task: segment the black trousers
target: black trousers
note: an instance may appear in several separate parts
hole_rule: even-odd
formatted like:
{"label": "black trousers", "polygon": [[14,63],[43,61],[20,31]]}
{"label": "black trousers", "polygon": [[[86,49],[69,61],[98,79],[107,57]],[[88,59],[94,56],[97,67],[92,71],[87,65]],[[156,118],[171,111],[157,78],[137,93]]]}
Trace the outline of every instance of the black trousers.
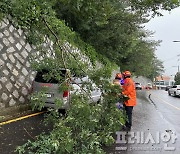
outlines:
{"label": "black trousers", "polygon": [[124,105],[125,111],[126,111],[127,119],[126,123],[125,124],[126,127],[131,128],[132,124],[132,116],[133,106],[128,106]]}

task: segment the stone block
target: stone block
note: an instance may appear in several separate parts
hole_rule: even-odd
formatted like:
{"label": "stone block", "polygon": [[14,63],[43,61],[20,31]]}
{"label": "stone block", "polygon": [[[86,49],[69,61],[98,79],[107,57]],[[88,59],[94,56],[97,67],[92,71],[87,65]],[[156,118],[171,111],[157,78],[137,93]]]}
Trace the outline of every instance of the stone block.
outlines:
{"label": "stone block", "polygon": [[13,33],[16,38],[19,38],[20,37],[18,33],[15,32]]}
{"label": "stone block", "polygon": [[32,49],[31,47],[28,42],[25,47],[25,48],[29,53]]}
{"label": "stone block", "polygon": [[5,86],[9,92],[12,90],[13,85],[10,83],[9,83]]}
{"label": "stone block", "polygon": [[1,67],[5,64],[3,60],[0,59],[0,65]]}
{"label": "stone block", "polygon": [[16,63],[16,67],[19,69],[23,66],[17,61]]}
{"label": "stone block", "polygon": [[26,67],[30,68],[29,67],[31,66],[29,62],[27,61],[26,63]]}
{"label": "stone block", "polygon": [[14,38],[10,36],[9,39],[8,37],[9,42],[14,43],[15,42]]}
{"label": "stone block", "polygon": [[17,90],[14,90],[13,93],[12,93],[14,97],[18,98],[19,96],[19,94]]}
{"label": "stone block", "polygon": [[22,95],[19,99],[20,102],[23,103],[25,102],[25,100],[23,96]]}
{"label": "stone block", "polygon": [[8,63],[7,62],[7,66],[9,70],[12,70],[13,66],[12,64]]}
{"label": "stone block", "polygon": [[23,95],[27,95],[28,93],[27,89],[24,87],[22,87],[22,93]]}
{"label": "stone block", "polygon": [[9,23],[9,20],[6,18],[3,19],[3,20],[6,25],[10,24]]}
{"label": "stone block", "polygon": [[5,36],[9,36],[9,31],[6,30],[3,32]]}
{"label": "stone block", "polygon": [[28,53],[25,51],[27,50],[23,50],[21,53],[21,55],[25,58],[29,57],[28,56]]}
{"label": "stone block", "polygon": [[0,81],[3,83],[7,82],[7,78],[6,77],[2,77],[1,76]]}
{"label": "stone block", "polygon": [[6,93],[2,93],[1,99],[2,98],[5,102],[8,98],[8,97]]}
{"label": "stone block", "polygon": [[9,71],[7,71],[6,69],[2,71],[7,77],[9,75]]}
{"label": "stone block", "polygon": [[22,35],[23,31],[20,29],[18,29],[19,36],[20,35]]}
{"label": "stone block", "polygon": [[12,72],[13,75],[18,76],[19,74],[19,72],[14,68]]}
{"label": "stone block", "polygon": [[20,43],[17,43],[16,46],[18,50],[21,50],[22,46]]}
{"label": "stone block", "polygon": [[23,47],[25,45],[25,41],[22,39],[21,38],[20,42]]}
{"label": "stone block", "polygon": [[16,79],[12,76],[11,75],[10,80],[14,82],[15,80]]}
{"label": "stone block", "polygon": [[7,54],[5,53],[3,54],[2,55],[3,59],[6,60],[7,60]]}
{"label": "stone block", "polygon": [[7,26],[2,20],[0,23],[0,29],[2,29],[6,27]]}
{"label": "stone block", "polygon": [[22,70],[23,75],[26,76],[28,75],[28,71],[24,68]]}
{"label": "stone block", "polygon": [[0,52],[3,48],[3,46],[0,42]]}
{"label": "stone block", "polygon": [[14,47],[10,47],[7,49],[7,53],[13,53],[15,51]]}
{"label": "stone block", "polygon": [[17,53],[15,54],[14,54],[21,63],[24,63],[24,59],[21,57],[23,56],[21,56]]}
{"label": "stone block", "polygon": [[15,29],[13,25],[12,24],[9,28],[10,32],[13,32],[14,30]]}
{"label": "stone block", "polygon": [[3,38],[3,34],[1,32],[0,34],[0,38]]}
{"label": "stone block", "polygon": [[24,84],[25,78],[24,76],[20,76],[19,79],[19,80],[22,84],[23,82]]}
{"label": "stone block", "polygon": [[21,83],[17,81],[16,82],[14,85],[18,90],[21,86]]}
{"label": "stone block", "polygon": [[29,90],[32,86],[32,84],[30,84],[29,80],[28,82],[27,80],[26,85],[28,88]]}
{"label": "stone block", "polygon": [[9,102],[9,106],[14,106],[16,103],[17,102],[13,99],[12,98]]}
{"label": "stone block", "polygon": [[5,46],[9,46],[10,43],[9,43],[8,39],[4,38],[3,37],[3,42]]}
{"label": "stone block", "polygon": [[13,55],[11,55],[13,54],[9,55],[9,58],[12,63],[15,63],[15,59]]}

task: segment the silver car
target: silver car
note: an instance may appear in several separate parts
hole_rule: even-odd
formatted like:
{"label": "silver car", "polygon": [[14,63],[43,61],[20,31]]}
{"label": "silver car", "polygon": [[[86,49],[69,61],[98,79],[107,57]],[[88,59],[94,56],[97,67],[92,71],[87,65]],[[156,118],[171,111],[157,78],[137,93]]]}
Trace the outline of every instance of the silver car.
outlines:
{"label": "silver car", "polygon": [[[59,81],[58,81],[54,78],[53,78],[46,80],[45,81],[44,76],[48,74],[50,72],[47,70],[43,70],[37,72],[35,79],[33,82],[32,88],[32,92],[35,93],[42,91],[44,88],[45,90],[45,98],[46,96],[45,103],[45,107],[57,108],[57,106],[55,104],[55,100],[59,99],[62,100],[63,104],[61,107],[61,109],[65,109],[69,108],[70,104],[70,95],[76,92],[80,94],[85,92],[87,90],[86,87],[83,86],[83,88],[81,87],[84,82],[91,82],[87,75],[85,76],[80,78],[75,76],[73,77],[68,89],[64,91],[60,90],[59,87]],[[92,84],[92,90],[88,93],[90,97],[89,102],[98,102],[101,98],[101,92],[99,88],[93,83]],[[61,78],[65,78],[66,75],[69,70],[63,69],[58,70],[58,71]],[[73,87],[72,89],[70,88]]]}

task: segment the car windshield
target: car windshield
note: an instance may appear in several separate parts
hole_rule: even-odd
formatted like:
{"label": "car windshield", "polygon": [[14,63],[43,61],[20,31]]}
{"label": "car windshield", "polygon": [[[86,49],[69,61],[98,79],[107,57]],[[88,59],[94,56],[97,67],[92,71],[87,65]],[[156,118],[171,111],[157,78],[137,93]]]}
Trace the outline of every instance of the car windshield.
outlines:
{"label": "car windshield", "polygon": [[140,83],[135,83],[136,85],[140,85]]}
{"label": "car windshield", "polygon": [[[47,83],[59,83],[61,82],[54,77],[52,77],[48,74],[50,74],[50,71],[48,70],[43,69],[43,70],[37,72],[35,79],[36,82]],[[64,69],[65,70],[58,70],[59,74],[62,79],[65,78],[66,72],[68,72]]]}

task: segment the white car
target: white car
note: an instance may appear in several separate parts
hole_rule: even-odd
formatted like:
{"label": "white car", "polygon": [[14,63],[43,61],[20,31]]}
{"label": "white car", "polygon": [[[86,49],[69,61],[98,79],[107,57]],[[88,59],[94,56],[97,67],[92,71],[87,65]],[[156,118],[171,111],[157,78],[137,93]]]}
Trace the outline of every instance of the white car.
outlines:
{"label": "white car", "polygon": [[142,84],[138,82],[135,83],[135,88],[138,90],[142,90]]}
{"label": "white car", "polygon": [[180,85],[173,85],[175,86],[171,86],[173,87],[168,90],[168,93],[171,97],[171,95],[176,96],[180,96]]}

